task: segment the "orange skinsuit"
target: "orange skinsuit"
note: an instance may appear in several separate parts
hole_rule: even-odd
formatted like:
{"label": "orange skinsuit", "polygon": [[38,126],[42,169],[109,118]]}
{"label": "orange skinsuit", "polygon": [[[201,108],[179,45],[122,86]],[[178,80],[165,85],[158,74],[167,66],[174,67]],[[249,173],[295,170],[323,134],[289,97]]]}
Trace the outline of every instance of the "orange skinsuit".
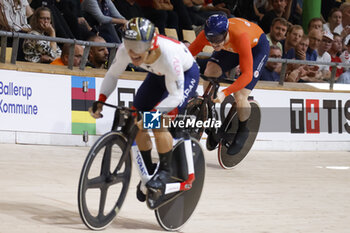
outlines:
{"label": "orange skinsuit", "polygon": [[[242,89],[252,81],[253,75],[253,63],[252,48],[256,46],[263,31],[259,26],[253,23],[242,18],[230,18],[229,21],[229,30],[228,28],[229,41],[225,44],[223,49],[227,51],[239,54],[239,62],[241,74],[234,83],[227,88],[223,90],[225,96],[227,96]],[[189,47],[189,49],[193,56],[197,55],[202,50],[205,45],[210,45],[210,42],[206,39],[205,34],[203,29]]]}

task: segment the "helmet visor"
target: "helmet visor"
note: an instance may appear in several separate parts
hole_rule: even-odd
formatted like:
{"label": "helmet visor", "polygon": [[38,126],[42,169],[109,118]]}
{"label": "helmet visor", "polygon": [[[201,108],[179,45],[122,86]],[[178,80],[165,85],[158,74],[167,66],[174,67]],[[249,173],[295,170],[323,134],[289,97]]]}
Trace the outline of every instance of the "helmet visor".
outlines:
{"label": "helmet visor", "polygon": [[225,40],[227,33],[226,31],[226,33],[217,35],[213,36],[215,35],[208,35],[207,33],[206,37],[209,42],[213,44],[217,44],[221,43]]}
{"label": "helmet visor", "polygon": [[127,50],[132,50],[134,53],[141,54],[145,52],[151,48],[152,41],[146,41],[148,42],[142,41],[132,40],[124,39],[124,45]]}

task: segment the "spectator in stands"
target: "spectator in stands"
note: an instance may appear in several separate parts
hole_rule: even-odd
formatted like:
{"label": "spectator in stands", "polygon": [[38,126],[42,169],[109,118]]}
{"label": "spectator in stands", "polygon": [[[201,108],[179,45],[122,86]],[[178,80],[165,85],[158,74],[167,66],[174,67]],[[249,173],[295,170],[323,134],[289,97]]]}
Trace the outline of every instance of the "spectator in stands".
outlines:
{"label": "spectator in stands", "polygon": [[308,26],[308,32],[309,32],[314,29],[322,31],[323,27],[323,20],[320,18],[313,18],[309,21]]}
{"label": "spectator in stands", "polygon": [[306,60],[312,61],[316,61],[317,57],[317,50],[321,42],[322,38],[322,31],[318,29],[311,29],[313,30],[309,31],[308,38],[309,36],[309,46],[306,53]]}
{"label": "spectator in stands", "polygon": [[[332,43],[334,39],[333,34],[331,34],[327,32],[323,32],[323,35],[321,43],[317,51],[318,52],[318,56],[316,61],[325,62],[331,62],[331,57],[329,53],[328,52],[330,49],[332,45]],[[329,66],[325,65],[318,65],[319,69],[320,72],[321,70],[322,76],[319,78],[325,79],[329,79],[331,74],[329,70]]]}
{"label": "spectator in stands", "polygon": [[340,75],[340,76],[336,81],[336,83],[349,84],[350,84],[350,70],[347,71]]}
{"label": "spectator in stands", "polygon": [[301,60],[306,60],[306,53],[309,46],[309,37],[307,35],[303,35],[300,41],[296,47],[295,52],[296,50],[296,59]]}
{"label": "spectator in stands", "polygon": [[179,28],[178,39],[181,40],[183,39],[183,30],[193,30],[192,24],[193,25],[190,15],[184,2],[184,0],[171,0],[172,5],[174,6],[174,10],[177,14],[179,19]]}
{"label": "spectator in stands", "polygon": [[322,17],[326,20],[329,15],[329,11],[330,13],[331,9],[335,8],[339,8],[341,3],[342,2],[345,0],[322,0],[321,3],[321,9]]}
{"label": "spectator in stands", "polygon": [[[27,0],[0,0],[0,30],[15,32],[19,32],[26,33],[30,31],[31,27],[28,21],[29,17],[33,14],[33,11],[29,4]],[[19,42],[19,48],[17,54],[17,61],[25,61],[24,56],[23,50],[22,50],[24,39],[20,37]],[[13,39],[12,37],[7,37],[7,46],[12,48]]]}
{"label": "spectator in stands", "polygon": [[124,25],[127,21],[118,11],[114,5],[111,0],[84,0],[81,5],[84,16],[87,20],[90,26],[97,26],[99,33],[99,35],[103,37],[107,42],[114,43],[122,43],[117,31],[119,27],[124,27]]}
{"label": "spectator in stands", "polygon": [[285,58],[289,59],[293,59],[296,57],[295,54],[295,49],[298,44],[300,41],[304,33],[302,27],[299,25],[292,25],[288,30],[285,40],[281,42],[283,50],[282,51],[282,57]]}
{"label": "spectator in stands", "polygon": [[141,7],[145,17],[152,21],[158,29],[160,34],[165,35],[165,28],[173,28],[177,30],[175,31],[179,31],[179,20],[177,15],[173,10],[173,6],[170,1],[171,0],[136,0],[136,1]]}
{"label": "spectator in stands", "polygon": [[330,54],[328,52],[330,49],[332,45],[334,38],[333,34],[329,33],[325,31],[326,32],[323,32],[321,43],[317,51],[318,53],[317,61],[319,61],[330,62],[331,60]]}
{"label": "spectator in stands", "polygon": [[253,5],[255,15],[257,16],[256,21],[261,21],[265,13],[267,8],[268,8],[268,4],[270,2],[267,0],[254,0]]}
{"label": "spectator in stands", "polygon": [[27,18],[31,16],[33,12],[27,0],[13,0],[5,1],[1,0],[0,3],[0,30],[10,31],[23,32],[28,32],[32,29],[28,23]]}
{"label": "spectator in stands", "polygon": [[292,0],[271,0],[272,10],[269,11],[265,13],[259,24],[259,26],[263,29],[265,33],[269,33],[270,31],[270,27],[272,23],[273,19],[274,19],[278,17],[282,17],[286,19],[290,18],[288,17],[290,16],[285,14],[289,14],[287,12],[291,13],[289,8],[288,12],[288,9],[286,11],[287,6],[290,8],[290,7],[292,5],[288,3]]}
{"label": "spectator in stands", "polygon": [[[239,17],[247,19],[250,21],[255,22],[259,22],[254,10],[254,1],[252,0],[247,1],[243,0],[227,0],[225,1],[227,5],[230,5],[229,9],[230,9],[232,15],[236,17]],[[207,2],[210,2],[212,0],[207,0]]]}
{"label": "spectator in stands", "polygon": [[[213,0],[212,3],[214,10],[219,11],[225,12],[228,18],[233,17],[235,4],[232,0]],[[253,3],[252,6],[253,8]]]}
{"label": "spectator in stands", "polygon": [[[345,46],[345,50],[341,53],[340,58],[342,62],[342,63],[346,63],[349,64],[350,62],[350,36],[349,36],[345,38],[344,41],[343,45]],[[348,68],[343,68],[346,70],[350,69],[347,67]]]}
{"label": "spectator in stands", "polygon": [[116,1],[113,1],[114,4],[117,9],[120,13],[122,15],[128,20],[135,17],[143,17],[144,15],[142,10],[140,6],[136,1],[137,0],[120,0]]}
{"label": "spectator in stands", "polygon": [[199,7],[196,6],[196,3],[200,4],[197,2],[203,0],[183,0],[184,3],[186,7],[187,11],[189,14],[192,25],[195,29],[195,26],[199,26],[204,25],[206,19],[204,16],[200,15],[199,11]]}
{"label": "spectator in stands", "polygon": [[[107,69],[108,67],[107,65],[109,52],[108,51],[107,47],[103,46],[92,46],[90,49],[88,59],[88,63],[85,65],[94,68],[103,69],[101,68]],[[106,43],[106,42],[102,37],[98,36],[94,36],[88,39],[90,40],[88,41],[102,43]]]}
{"label": "spectator in stands", "polygon": [[[310,68],[306,65],[293,64],[288,66],[287,74],[285,80],[285,81],[290,82],[298,82],[303,78],[300,78],[308,74],[309,69]],[[295,49],[296,53],[296,59],[301,60],[306,60],[306,54],[309,44],[309,39],[307,35],[303,35],[300,41],[297,45]]]}
{"label": "spectator in stands", "polygon": [[[288,19],[288,21],[294,24],[302,25],[302,0],[291,0],[290,3],[291,5],[289,9],[290,9],[290,15]],[[288,7],[287,8],[288,10]]]}
{"label": "spectator in stands", "polygon": [[[215,2],[216,6],[212,5],[214,1],[196,0],[183,0],[186,6],[190,16],[193,25],[198,26],[202,26],[210,15],[217,14],[223,14],[229,17],[230,17],[231,13],[231,12],[228,8],[222,7],[226,4],[225,2],[221,2],[219,1]],[[196,26],[195,30],[199,32],[202,28]],[[233,2],[231,1],[230,1],[229,5]]]}
{"label": "spectator in stands", "polygon": [[[350,26],[350,3],[348,2],[344,2],[344,4],[343,2],[339,8],[341,10],[342,14],[342,24],[344,28],[344,30],[346,26]],[[349,34],[348,32],[347,34]]]}
{"label": "spectator in stands", "polygon": [[343,38],[347,37],[350,33],[350,2],[343,2],[339,9],[341,10],[342,14],[342,21],[343,31],[341,35]]}
{"label": "spectator in stands", "polygon": [[[61,55],[61,49],[57,46],[56,42],[52,42],[41,40],[30,40],[28,39],[24,41],[23,47],[23,51],[25,55],[25,60],[32,62],[51,63],[55,59]],[[31,19],[30,24],[32,29],[29,33],[36,35],[44,35],[52,37],[55,37],[56,35],[54,27],[52,20],[52,15],[50,9],[45,7],[40,7],[36,9]]]}
{"label": "spectator in stands", "polygon": [[55,27],[56,35],[57,37],[68,38],[74,38],[74,36],[69,27],[68,24],[57,7],[56,4],[60,2],[60,0],[32,0],[30,4],[30,6],[34,9],[36,9],[43,6],[49,8],[51,12],[52,17],[52,21],[55,22]]}
{"label": "spectator in stands", "polygon": [[288,27],[288,22],[284,18],[278,17],[273,20],[272,23],[270,31],[271,32],[267,34],[267,39],[269,40],[270,46],[273,45],[274,45],[278,46],[281,50],[282,51],[283,50],[282,45],[280,41],[284,40],[285,38]]}
{"label": "spectator in stands", "polygon": [[328,32],[329,33],[338,33],[340,36],[343,30],[342,21],[342,12],[337,8],[333,8],[330,12],[328,18],[328,22],[324,24],[323,25],[323,30]]}
{"label": "spectator in stands", "polygon": [[[65,43],[62,48],[62,52],[60,57],[56,58],[53,62],[49,63],[53,65],[68,66],[69,58],[69,52],[71,44]],[[84,49],[81,45],[77,45],[77,43],[74,47],[74,53],[73,66],[77,66],[76,67],[80,66],[81,61],[83,54]]]}
{"label": "spectator in stands", "polygon": [[[203,0],[199,1],[197,0],[192,2],[197,2],[196,5],[200,10],[200,14],[206,19],[210,16],[214,14],[223,14],[227,16],[229,18],[231,17],[231,13],[229,9],[225,7],[225,1],[223,0],[219,1],[210,1]],[[214,3],[214,2],[215,2],[215,6]]]}
{"label": "spectator in stands", "polygon": [[[340,57],[342,50],[342,39],[340,35],[336,33],[334,33],[333,36],[333,41],[331,47],[328,52],[331,56],[331,62],[337,62],[341,63],[342,62],[340,58]],[[336,73],[336,77],[339,77],[344,71],[345,70],[341,67],[338,67]],[[332,69],[332,67],[330,67],[330,72]]]}
{"label": "spectator in stands", "polygon": [[[320,71],[318,66],[300,65],[293,65],[293,69],[289,71],[285,79],[285,81],[290,82],[321,82],[322,80],[322,72]],[[302,60],[306,60],[306,56],[309,44],[309,40],[310,40],[308,36],[303,36],[296,49],[298,55],[299,54],[296,59]],[[318,30],[313,29],[315,30],[312,31],[316,31],[322,33]]]}
{"label": "spectator in stands", "polygon": [[56,2],[57,7],[60,11],[66,22],[67,22],[70,29],[76,39],[85,40],[86,40],[95,33],[90,31],[92,31],[92,27],[91,27],[83,16],[81,8],[80,0],[61,0]]}
{"label": "spectator in stands", "polygon": [[[323,82],[323,74],[320,70],[319,66],[311,66],[303,65],[297,67],[293,65],[293,69],[294,70],[290,69],[286,77],[285,81],[290,82]],[[318,55],[317,52],[320,46],[323,36],[321,31],[317,29],[312,29],[308,35],[309,41],[309,46],[306,51],[306,57],[305,55],[306,60],[311,60],[316,61]],[[297,50],[305,50],[307,43],[303,43],[303,38],[298,46]],[[301,58],[304,56],[300,56],[300,60]]]}
{"label": "spectator in stands", "polygon": [[[267,81],[278,81],[280,80],[280,76],[276,71],[276,70],[279,65],[279,63],[273,62],[267,62],[265,66],[263,67],[261,71],[261,75],[260,80]],[[281,49],[277,46],[275,45],[271,45],[270,48],[269,58],[280,58],[282,57],[282,53]]]}

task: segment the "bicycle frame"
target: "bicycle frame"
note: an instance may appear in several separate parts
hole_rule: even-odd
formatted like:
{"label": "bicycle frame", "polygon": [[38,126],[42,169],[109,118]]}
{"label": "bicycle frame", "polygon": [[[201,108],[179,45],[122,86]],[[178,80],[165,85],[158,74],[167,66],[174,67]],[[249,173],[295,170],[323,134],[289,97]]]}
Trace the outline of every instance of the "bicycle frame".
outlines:
{"label": "bicycle frame", "polygon": [[[126,113],[121,114],[117,111],[123,109],[129,111],[131,111],[126,108],[120,108],[116,106],[104,103],[102,104],[116,108],[116,110],[112,128],[111,130],[123,133],[127,138],[127,145],[123,153],[117,168],[120,169],[129,151],[131,151],[132,160],[136,166],[141,179],[141,189],[145,194],[147,190],[145,184],[154,176],[159,167],[159,163],[154,173],[154,174],[150,175],[147,169],[137,145],[136,144],[135,139],[139,129],[134,123],[134,117],[130,115],[126,118],[122,115]],[[188,171],[187,173],[188,177],[185,181],[181,182],[167,183],[164,194],[168,194],[180,191],[185,191],[191,189],[193,181],[195,180],[194,169],[191,140],[188,134],[184,133],[180,133],[179,139],[184,139],[184,148],[185,148],[183,152],[185,155]]]}
{"label": "bicycle frame", "polygon": [[[184,151],[187,164],[188,172],[187,171],[188,179],[182,182],[167,183],[166,185],[164,194],[168,194],[180,191],[185,191],[191,189],[193,181],[195,180],[194,169],[191,141],[189,137],[187,138],[179,138],[184,140],[184,147],[185,147]],[[141,179],[141,191],[146,194],[147,189],[145,185],[154,175],[159,167],[159,163],[156,169],[152,175],[149,174],[143,159],[135,141],[132,146],[132,159],[136,167],[138,172]]]}
{"label": "bicycle frame", "polygon": [[[220,82],[231,84],[235,81],[227,79],[221,79],[219,78],[215,79],[209,78],[201,74],[201,78],[209,82],[209,83],[203,95],[203,104],[201,108],[201,112],[203,107],[206,105],[208,106],[208,118],[218,119],[218,115],[216,113],[215,108],[215,104],[212,100],[212,98],[215,98],[219,89],[220,85]],[[232,119],[235,115],[237,113],[236,110],[236,106],[232,105],[221,127],[215,132],[215,136],[217,140],[218,140],[223,137],[228,126]]]}
{"label": "bicycle frame", "polygon": [[[202,107],[205,105],[209,106],[208,107],[208,118],[217,119],[218,119],[218,116],[216,115],[215,106],[215,102],[214,104],[212,100],[211,102],[211,98],[213,98],[216,96],[219,86],[219,84],[218,83],[213,81],[209,81],[209,83],[203,95],[203,100],[204,102]],[[202,112],[202,109],[201,110]]]}

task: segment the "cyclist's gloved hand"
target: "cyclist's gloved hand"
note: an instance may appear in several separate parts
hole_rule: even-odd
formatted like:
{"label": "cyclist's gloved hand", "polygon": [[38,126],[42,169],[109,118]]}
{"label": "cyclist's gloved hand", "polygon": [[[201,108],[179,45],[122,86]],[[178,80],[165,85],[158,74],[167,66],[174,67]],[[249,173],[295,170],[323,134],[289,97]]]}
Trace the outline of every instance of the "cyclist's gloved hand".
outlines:
{"label": "cyclist's gloved hand", "polygon": [[103,104],[100,103],[96,101],[92,104],[94,105],[88,109],[89,112],[92,117],[96,119],[101,118],[104,116],[101,113],[103,109]]}
{"label": "cyclist's gloved hand", "polygon": [[217,97],[212,101],[215,103],[222,103],[224,100],[226,96],[225,96],[224,92],[220,91],[219,93],[218,91]]}

